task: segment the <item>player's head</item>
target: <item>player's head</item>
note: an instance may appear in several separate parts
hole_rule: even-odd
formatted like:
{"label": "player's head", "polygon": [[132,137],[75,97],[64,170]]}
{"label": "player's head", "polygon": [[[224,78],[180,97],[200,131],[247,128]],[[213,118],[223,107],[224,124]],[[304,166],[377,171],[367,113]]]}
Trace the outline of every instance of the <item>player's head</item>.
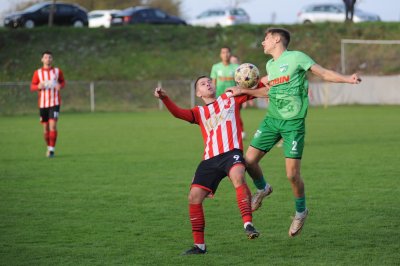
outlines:
{"label": "player's head", "polygon": [[275,49],[277,45],[282,45],[284,49],[288,49],[287,48],[290,42],[290,33],[288,30],[281,28],[268,28],[265,33],[265,38],[262,44],[264,48],[264,52],[266,53],[270,53],[273,49]]}
{"label": "player's head", "polygon": [[196,79],[194,86],[196,94],[197,97],[204,98],[202,97],[208,98],[215,97],[215,94],[216,92],[214,84],[213,84],[211,79],[207,76],[201,76]]}
{"label": "player's head", "polygon": [[48,50],[47,50],[42,53],[42,56],[41,60],[44,66],[48,66],[47,67],[52,65],[53,58],[52,53],[52,52]]}
{"label": "player's head", "polygon": [[233,64],[240,64],[240,60],[239,60],[238,56],[232,55],[230,58],[230,63]]}
{"label": "player's head", "polygon": [[226,63],[230,63],[231,51],[230,47],[226,46],[223,46],[220,51],[220,57],[222,61],[222,62]]}

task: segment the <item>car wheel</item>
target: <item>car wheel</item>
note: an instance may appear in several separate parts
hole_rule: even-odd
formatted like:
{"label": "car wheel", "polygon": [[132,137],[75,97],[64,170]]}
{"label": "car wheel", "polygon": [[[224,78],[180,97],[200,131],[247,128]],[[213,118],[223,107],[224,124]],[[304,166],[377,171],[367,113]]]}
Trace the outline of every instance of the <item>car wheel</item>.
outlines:
{"label": "car wheel", "polygon": [[84,24],[81,20],[77,20],[73,23],[73,27],[83,27],[84,25]]}
{"label": "car wheel", "polygon": [[302,23],[306,24],[310,24],[313,23],[309,20],[306,20]]}
{"label": "car wheel", "polygon": [[25,20],[24,27],[27,28],[34,28],[35,26],[35,24],[33,20],[27,20],[26,22]]}

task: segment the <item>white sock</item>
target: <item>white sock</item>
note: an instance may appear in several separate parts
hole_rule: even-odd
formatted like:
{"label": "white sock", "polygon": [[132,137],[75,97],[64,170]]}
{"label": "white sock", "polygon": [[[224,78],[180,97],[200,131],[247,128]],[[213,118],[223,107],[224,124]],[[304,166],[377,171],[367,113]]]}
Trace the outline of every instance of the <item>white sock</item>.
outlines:
{"label": "white sock", "polygon": [[205,250],[205,244],[193,244],[198,247],[202,250]]}
{"label": "white sock", "polygon": [[296,210],[296,217],[303,218],[304,218],[304,217],[306,214],[306,210],[302,211],[304,212],[297,212]]}
{"label": "white sock", "polygon": [[54,152],[55,148],[55,147],[48,146],[48,151],[50,151]]}
{"label": "white sock", "polygon": [[267,190],[270,186],[267,182],[266,185],[263,190],[262,188],[261,190],[259,189],[256,190],[259,192],[263,192]]}
{"label": "white sock", "polygon": [[253,226],[252,222],[248,222],[244,223],[244,228],[248,227],[247,226],[248,224],[249,226],[249,224]]}

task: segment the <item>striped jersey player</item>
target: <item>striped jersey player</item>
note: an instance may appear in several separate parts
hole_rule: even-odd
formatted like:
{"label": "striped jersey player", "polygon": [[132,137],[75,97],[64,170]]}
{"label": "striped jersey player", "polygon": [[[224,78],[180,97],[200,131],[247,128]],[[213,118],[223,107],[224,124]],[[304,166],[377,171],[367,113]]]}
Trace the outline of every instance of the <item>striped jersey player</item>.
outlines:
{"label": "striped jersey player", "polygon": [[35,71],[31,83],[31,91],[38,91],[38,104],[40,112],[40,122],[42,123],[44,131],[44,138],[47,145],[47,149],[46,156],[50,158],[54,157],[55,147],[57,136],[57,123],[60,111],[61,99],[60,91],[65,85],[63,73],[60,69],[52,66],[53,58],[51,51],[46,51],[42,53],[42,60],[43,66]]}
{"label": "striped jersey player", "polygon": [[241,134],[242,129],[239,122],[239,109],[241,104],[252,98],[247,96],[233,97],[229,97],[232,93],[229,91],[216,98],[216,90],[214,85],[209,77],[203,76],[197,79],[195,83],[196,96],[202,98],[205,104],[204,106],[197,106],[191,109],[183,109],[177,106],[167,95],[165,90],[161,88],[156,88],[154,95],[163,101],[167,108],[175,117],[200,126],[205,148],[203,155],[203,160],[199,165],[195,173],[191,186],[189,194],[189,214],[192,227],[192,233],[194,241],[194,246],[185,252],[184,255],[201,254],[206,253],[206,247],[204,237],[205,222],[202,204],[205,198],[214,195],[220,182],[225,176],[229,177],[236,191],[237,201],[243,221],[245,232],[249,239],[257,238],[259,234],[252,224],[251,199],[251,195],[248,187],[245,181],[245,162],[243,156],[243,146]]}

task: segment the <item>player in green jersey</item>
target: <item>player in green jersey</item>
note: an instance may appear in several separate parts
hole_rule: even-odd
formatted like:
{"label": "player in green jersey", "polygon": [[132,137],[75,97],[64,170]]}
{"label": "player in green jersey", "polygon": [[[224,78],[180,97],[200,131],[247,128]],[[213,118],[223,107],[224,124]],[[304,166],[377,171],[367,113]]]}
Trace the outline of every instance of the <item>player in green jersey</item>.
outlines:
{"label": "player in green jersey", "polygon": [[231,87],[236,85],[234,78],[235,71],[239,65],[237,64],[230,63],[231,53],[231,49],[228,47],[221,47],[220,54],[221,62],[214,64],[212,67],[210,76],[212,80],[212,82],[216,88],[216,97],[217,97],[224,93],[227,88]]}
{"label": "player in green jersey", "polygon": [[[226,89],[236,85],[234,78],[235,72],[239,65],[238,63],[231,62],[232,53],[230,47],[225,46],[220,49],[220,56],[221,62],[214,64],[212,67],[210,76],[212,80],[212,82],[216,88],[216,97],[218,97],[225,92]],[[241,125],[242,130],[243,130],[241,134],[243,139],[245,138],[244,124],[240,116],[239,122]]]}
{"label": "player in green jersey", "polygon": [[300,233],[308,213],[305,202],[305,196],[304,183],[301,177],[300,169],[305,137],[305,122],[308,106],[308,81],[306,75],[308,71],[326,81],[340,83],[358,84],[362,81],[357,74],[349,75],[343,75],[334,71],[326,69],[316,63],[308,56],[301,52],[287,50],[290,39],[290,34],[287,30],[278,28],[271,28],[266,31],[265,39],[262,43],[265,54],[269,54],[273,57],[266,63],[267,76],[261,79],[265,87],[253,90],[235,87],[231,88],[234,92],[233,96],[245,94],[257,97],[269,97],[269,104],[267,115],[261,123],[246,153],[247,170],[257,188],[257,192],[252,196],[252,207],[253,211],[257,210],[261,205],[263,199],[272,193],[272,188],[266,181],[259,162],[279,140],[283,138],[283,144],[287,177],[290,182],[295,199],[296,214],[289,229],[289,236],[293,237]]}

